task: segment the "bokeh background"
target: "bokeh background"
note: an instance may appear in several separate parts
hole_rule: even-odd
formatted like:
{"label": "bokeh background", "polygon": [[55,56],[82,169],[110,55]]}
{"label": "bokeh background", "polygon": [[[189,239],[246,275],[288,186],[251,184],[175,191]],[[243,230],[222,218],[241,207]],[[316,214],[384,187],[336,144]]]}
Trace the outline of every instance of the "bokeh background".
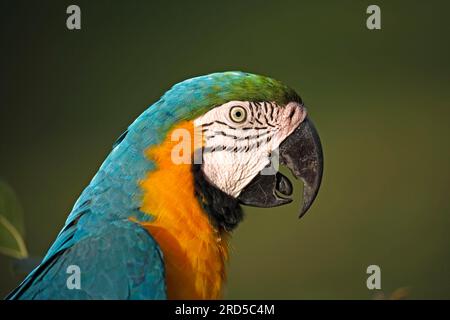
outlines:
{"label": "bokeh background", "polygon": [[[450,268],[449,145],[450,85],[449,2],[374,1],[381,7],[382,30],[372,32],[366,28],[366,8],[372,1],[42,1],[2,0],[0,6],[1,59],[0,132],[0,175],[17,193],[25,212],[26,242],[31,256],[42,257],[62,226],[74,202],[111,149],[112,143],[139,114],[173,84],[189,77],[225,70],[240,70],[269,75],[294,87],[305,101],[322,138],[325,158],[325,169],[322,189],[314,206],[304,218],[297,220],[298,203],[275,209],[246,208],[246,219],[234,234],[226,298],[325,299],[371,299],[376,295],[366,287],[366,267],[372,264],[380,265],[382,273],[382,295],[386,298],[399,290],[409,298],[450,298]],[[12,259],[0,255],[0,296],[5,295],[18,284],[22,277],[11,272]],[[66,7],[71,4],[80,5],[82,13],[82,30],[70,32],[66,27]]]}

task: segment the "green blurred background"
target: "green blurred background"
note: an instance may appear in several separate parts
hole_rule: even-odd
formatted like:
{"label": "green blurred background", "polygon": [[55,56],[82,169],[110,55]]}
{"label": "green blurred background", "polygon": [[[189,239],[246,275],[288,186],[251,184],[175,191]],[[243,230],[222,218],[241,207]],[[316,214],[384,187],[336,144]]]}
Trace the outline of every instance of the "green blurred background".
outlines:
{"label": "green blurred background", "polygon": [[[113,142],[140,113],[174,83],[193,76],[227,70],[240,70],[269,75],[294,87],[305,101],[322,138],[325,158],[325,169],[322,189],[314,206],[302,220],[296,219],[298,203],[275,209],[246,208],[246,219],[234,234],[226,298],[371,299],[375,294],[366,287],[366,267],[372,264],[380,265],[382,273],[382,291],[388,296],[399,288],[406,288],[408,298],[450,298],[450,264],[449,147],[450,83],[449,2],[375,1],[381,7],[382,31],[371,31],[366,28],[366,8],[373,1],[77,1],[2,1],[0,6],[1,24],[0,177],[8,182],[18,194],[25,212],[26,242],[31,256],[43,256],[59,231],[79,194],[88,183],[111,148]],[[11,259],[0,255],[0,296],[6,295],[22,278],[11,273]],[[68,31],[65,25],[66,7],[78,3],[82,12],[82,31]]]}

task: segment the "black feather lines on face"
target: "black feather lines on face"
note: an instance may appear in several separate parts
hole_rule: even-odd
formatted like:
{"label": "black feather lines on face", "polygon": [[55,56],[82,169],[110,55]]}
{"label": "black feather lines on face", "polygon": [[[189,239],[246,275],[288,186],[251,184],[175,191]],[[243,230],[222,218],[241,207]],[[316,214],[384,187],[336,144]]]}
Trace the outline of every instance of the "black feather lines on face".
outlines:
{"label": "black feather lines on face", "polygon": [[[219,120],[215,120],[211,122],[202,125],[202,133],[207,140],[211,140],[218,136],[230,138],[234,143],[230,144],[210,145],[204,148],[203,153],[209,153],[219,151],[225,151],[238,153],[243,152],[248,152],[251,150],[258,149],[263,142],[263,140],[268,143],[273,138],[269,135],[278,128],[275,115],[278,115],[277,106],[274,102],[260,101],[262,102],[249,102],[248,108],[249,112],[249,119],[242,127],[236,126],[236,127]],[[240,141],[244,141],[248,141],[247,145],[236,146],[235,143]],[[211,125],[216,124],[221,125],[221,129],[211,129]],[[257,134],[247,133],[251,130],[256,130]],[[226,131],[226,129],[230,129],[232,131]]]}

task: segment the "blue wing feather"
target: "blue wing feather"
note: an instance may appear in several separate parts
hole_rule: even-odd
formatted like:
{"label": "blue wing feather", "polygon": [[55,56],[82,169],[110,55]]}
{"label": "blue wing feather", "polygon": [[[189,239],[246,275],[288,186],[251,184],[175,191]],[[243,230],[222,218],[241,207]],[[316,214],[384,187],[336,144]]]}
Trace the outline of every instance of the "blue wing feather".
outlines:
{"label": "blue wing feather", "polygon": [[[163,258],[160,249],[152,237],[139,225],[128,220],[118,220],[99,228],[98,232],[88,236],[47,256],[44,260],[8,298],[12,299],[166,299],[166,291]],[[81,289],[68,289],[67,280],[71,274],[67,274],[67,268],[73,264],[80,268]]]}

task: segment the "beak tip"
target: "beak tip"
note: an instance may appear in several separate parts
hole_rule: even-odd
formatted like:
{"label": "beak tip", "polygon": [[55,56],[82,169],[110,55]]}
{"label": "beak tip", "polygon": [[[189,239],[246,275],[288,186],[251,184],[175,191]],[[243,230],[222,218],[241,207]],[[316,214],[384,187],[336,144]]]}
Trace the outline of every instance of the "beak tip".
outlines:
{"label": "beak tip", "polygon": [[308,201],[309,202],[304,202],[304,203],[300,211],[299,215],[299,219],[303,217],[307,212],[310,208],[312,204],[312,202]]}

